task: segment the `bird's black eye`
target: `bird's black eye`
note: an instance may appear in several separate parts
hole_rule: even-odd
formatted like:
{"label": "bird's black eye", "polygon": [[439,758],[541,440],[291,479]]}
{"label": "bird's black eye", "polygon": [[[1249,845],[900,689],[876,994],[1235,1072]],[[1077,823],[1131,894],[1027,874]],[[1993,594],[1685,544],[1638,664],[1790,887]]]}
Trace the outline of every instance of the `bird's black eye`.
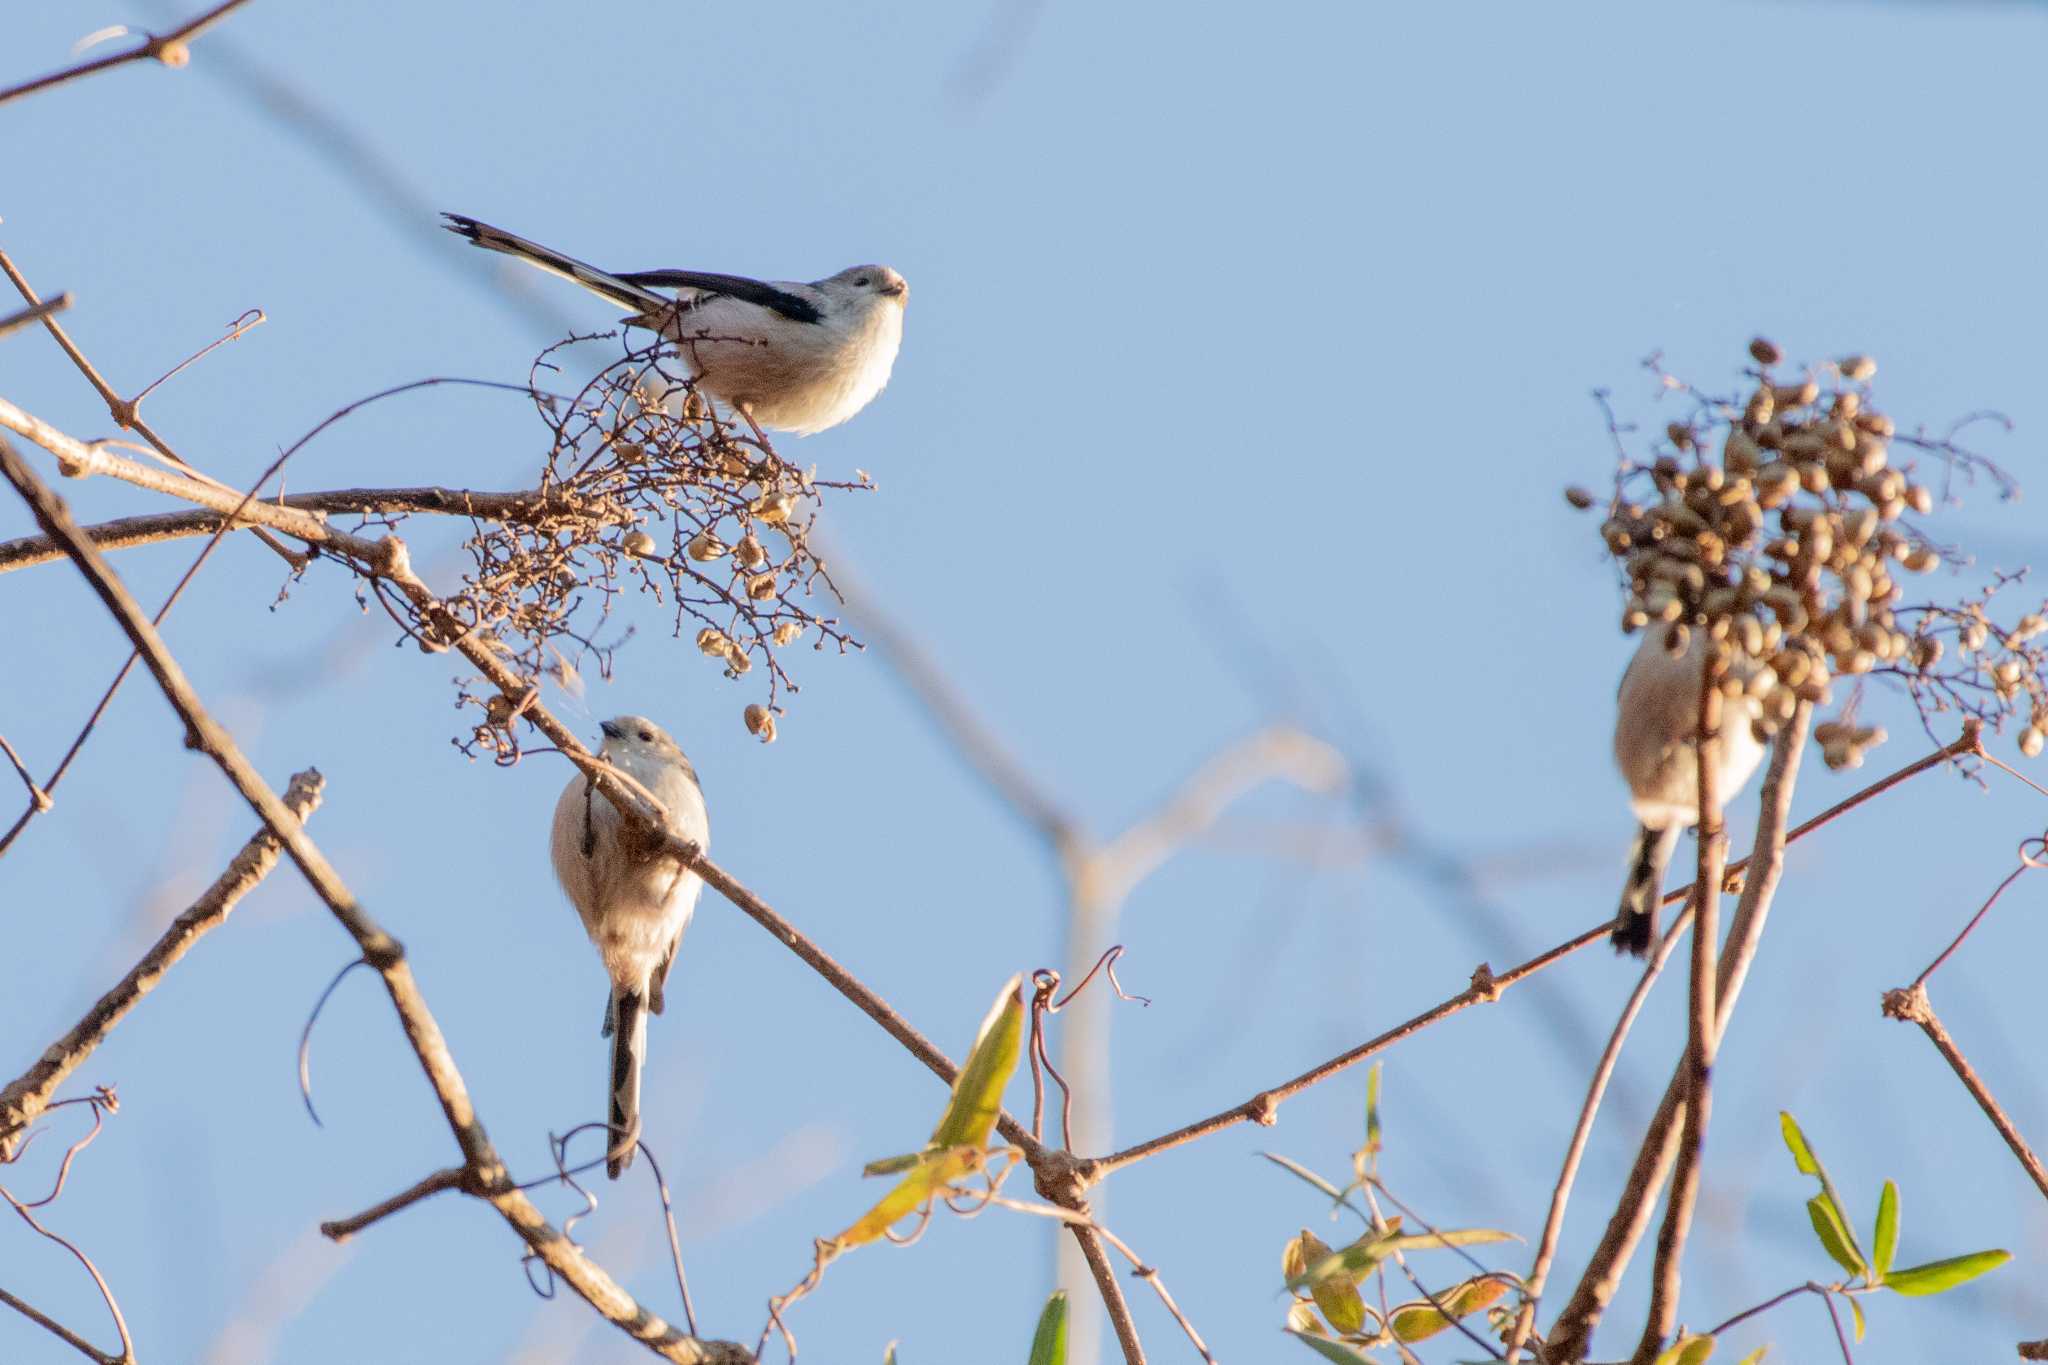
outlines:
{"label": "bird's black eye", "polygon": [[855,283],[857,287],[867,287],[872,283],[871,278],[867,276],[862,276],[856,279]]}
{"label": "bird's black eye", "polygon": [[638,738],[644,742],[652,742],[655,736],[649,731],[644,729],[638,732]]}

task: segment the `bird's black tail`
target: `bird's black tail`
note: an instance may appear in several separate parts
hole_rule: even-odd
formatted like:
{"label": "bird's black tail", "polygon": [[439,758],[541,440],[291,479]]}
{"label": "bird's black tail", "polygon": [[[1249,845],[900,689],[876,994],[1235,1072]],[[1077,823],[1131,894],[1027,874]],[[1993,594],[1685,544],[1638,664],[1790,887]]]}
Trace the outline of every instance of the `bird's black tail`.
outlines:
{"label": "bird's black tail", "polygon": [[607,1174],[615,1181],[632,1163],[640,1133],[640,1084],[646,1044],[647,1016],[641,992],[614,988],[611,1016],[613,1045],[609,1103],[610,1145],[607,1158]]}
{"label": "bird's black tail", "polygon": [[477,246],[507,254],[568,280],[636,314],[659,314],[675,305],[673,299],[518,236],[465,216],[444,213],[447,230],[462,236]]}
{"label": "bird's black tail", "polygon": [[1658,916],[1666,871],[1680,832],[1677,825],[1659,831],[1640,825],[1631,852],[1630,867],[1611,941],[1618,952],[1646,958],[1657,936]]}

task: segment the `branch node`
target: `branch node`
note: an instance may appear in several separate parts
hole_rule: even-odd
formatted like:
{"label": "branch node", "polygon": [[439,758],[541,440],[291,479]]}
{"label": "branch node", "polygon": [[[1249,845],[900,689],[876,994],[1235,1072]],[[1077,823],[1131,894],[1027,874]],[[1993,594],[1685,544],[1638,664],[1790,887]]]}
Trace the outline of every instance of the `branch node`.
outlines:
{"label": "branch node", "polygon": [[1497,1001],[1502,994],[1502,990],[1488,963],[1482,962],[1472,971],[1470,990],[1479,999],[1489,1003]]}
{"label": "branch node", "polygon": [[1885,1017],[1907,1022],[1923,1023],[1930,1017],[1931,1005],[1924,984],[1916,984],[1910,987],[1895,989],[1885,993],[1880,1004]]}
{"label": "branch node", "polygon": [[1263,1092],[1254,1097],[1243,1106],[1244,1113],[1249,1120],[1262,1126],[1274,1126],[1277,1122],[1280,1100],[1272,1092]]}

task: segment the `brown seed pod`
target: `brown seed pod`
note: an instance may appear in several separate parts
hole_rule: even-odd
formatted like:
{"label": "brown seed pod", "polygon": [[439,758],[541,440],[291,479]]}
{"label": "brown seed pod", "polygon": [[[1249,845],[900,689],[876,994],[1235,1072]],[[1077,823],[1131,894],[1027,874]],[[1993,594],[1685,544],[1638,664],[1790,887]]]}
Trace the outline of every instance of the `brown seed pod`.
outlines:
{"label": "brown seed pod", "polygon": [[1911,661],[1916,668],[1925,671],[1931,669],[1941,660],[1944,650],[1943,642],[1937,638],[1926,636],[1914,638],[1911,647]]}
{"label": "brown seed pod", "polygon": [[742,567],[750,569],[756,568],[767,561],[767,553],[759,540],[750,529],[734,549],[735,558]]}
{"label": "brown seed pod", "polygon": [[1798,466],[1801,484],[1805,491],[1815,494],[1826,492],[1831,485],[1829,470],[1824,461],[1802,461]]}
{"label": "brown seed pod", "polygon": [[1723,446],[1723,465],[1729,472],[1740,474],[1755,471],[1763,462],[1763,451],[1754,439],[1740,425],[1731,425]]}
{"label": "brown seed pod", "polygon": [[1919,547],[1912,550],[1902,561],[1905,568],[1916,573],[1930,572],[1940,566],[1940,556],[1936,551],[1925,547]]}
{"label": "brown seed pod", "polygon": [[1844,358],[1838,362],[1838,368],[1844,378],[1856,382],[1866,382],[1875,376],[1877,363],[1872,358],[1862,355],[1854,355]]}
{"label": "brown seed pod", "polygon": [[760,520],[771,525],[783,525],[789,520],[795,509],[795,499],[791,494],[784,492],[765,493],[750,505],[750,511]]}
{"label": "brown seed pod", "polygon": [[1933,496],[1930,489],[1924,486],[1908,484],[1903,498],[1913,511],[1921,515],[1926,515],[1932,512]]}
{"label": "brown seed pod", "polygon": [[657,551],[657,546],[653,537],[645,531],[636,530],[622,537],[620,544],[625,553],[638,557],[653,557]]}
{"label": "brown seed pod", "polygon": [[1758,364],[1766,366],[1777,365],[1783,358],[1780,348],[1766,338],[1756,337],[1749,344],[1749,353]]}
{"label": "brown seed pod", "polygon": [[2018,739],[2018,747],[2023,756],[2032,758],[2040,755],[2048,738],[2041,728],[2031,725],[2020,732]]}
{"label": "brown seed pod", "polygon": [[697,646],[706,656],[724,657],[731,648],[731,643],[723,633],[715,628],[705,627],[699,631],[696,637]]}
{"label": "brown seed pod", "polygon": [[1695,444],[1693,431],[1685,424],[1675,421],[1667,424],[1666,435],[1674,447],[1681,450],[1691,450]]}
{"label": "brown seed pod", "polygon": [[1791,408],[1809,406],[1817,401],[1820,390],[1816,381],[1809,379],[1800,383],[1774,386],[1773,396],[1775,407],[1780,411]]}
{"label": "brown seed pod", "polygon": [[716,536],[706,529],[694,537],[686,544],[686,554],[693,560],[700,562],[710,562],[722,557],[732,551]]}
{"label": "brown seed pod", "polygon": [[746,591],[749,598],[755,600],[765,600],[775,597],[778,591],[777,578],[771,571],[751,576],[746,583]]}
{"label": "brown seed pod", "polygon": [[1595,505],[1596,500],[1590,492],[1580,487],[1573,486],[1565,489],[1565,498],[1572,507],[1581,510],[1589,509]]}
{"label": "brown seed pod", "polygon": [[759,737],[763,743],[772,743],[776,737],[776,717],[768,708],[757,703],[748,705],[743,714],[744,723],[749,732]]}
{"label": "brown seed pod", "polygon": [[776,646],[786,646],[801,638],[805,630],[805,624],[795,620],[786,620],[777,626],[772,637]]}

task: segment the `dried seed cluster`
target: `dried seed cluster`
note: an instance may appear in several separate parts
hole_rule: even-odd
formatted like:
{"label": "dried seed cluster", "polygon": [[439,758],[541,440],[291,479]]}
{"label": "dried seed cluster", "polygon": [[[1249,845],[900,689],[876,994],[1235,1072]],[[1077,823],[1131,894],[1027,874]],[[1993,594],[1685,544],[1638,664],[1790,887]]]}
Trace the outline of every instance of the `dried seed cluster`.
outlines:
{"label": "dried seed cluster", "polygon": [[[674,358],[653,346],[626,350],[570,399],[536,400],[551,435],[533,516],[477,523],[465,547],[473,563],[449,602],[469,630],[489,637],[529,683],[548,675],[569,683],[590,658],[609,677],[615,650],[631,631],[605,641],[599,634],[621,593],[636,590],[673,603],[675,635],[693,634],[699,650],[733,680],[761,668],[767,696],[743,708],[743,724],[765,742],[774,739],[781,692],[798,690],[778,652],[809,636],[814,646],[858,647],[833,617],[813,610],[814,591],[838,598],[808,539],[826,491],[871,488],[864,473],[853,481],[827,481],[778,457],[735,415],[719,413],[695,391]],[[491,690],[462,698],[485,712],[465,750],[514,755],[516,706]],[[534,389],[559,370],[550,359],[557,346],[536,362]]]}
{"label": "dried seed cluster", "polygon": [[[2048,689],[2042,684],[2044,657],[2028,640],[2048,629],[2038,614],[2001,633],[1987,618],[1984,599],[1954,607],[1903,604],[1905,582],[1959,558],[1930,541],[1913,519],[1932,514],[1938,499],[1910,461],[1896,462],[1898,447],[1942,460],[1945,473],[1991,467],[1949,442],[1902,434],[1869,400],[1875,361],[1855,355],[1785,378],[1779,348],[1762,338],[1751,343],[1745,393],[1712,398],[1664,375],[1665,387],[1691,395],[1696,408],[1687,420],[1670,422],[1648,464],[1623,455],[1599,534],[1625,574],[1624,631],[1661,630],[1666,647],[1681,653],[1698,630],[1722,646],[1724,692],[1756,701],[1758,737],[1767,739],[1791,718],[1799,701],[1828,704],[1836,679],[1883,675],[1902,678],[1924,714],[1957,708],[1997,724],[2029,703],[2020,748],[2036,754],[2048,737]],[[1886,736],[1880,727],[1855,725],[1853,695],[1842,716],[1814,730],[1830,767],[1853,767]],[[1566,499],[1583,510],[1601,504],[1590,492],[1572,487]]]}

